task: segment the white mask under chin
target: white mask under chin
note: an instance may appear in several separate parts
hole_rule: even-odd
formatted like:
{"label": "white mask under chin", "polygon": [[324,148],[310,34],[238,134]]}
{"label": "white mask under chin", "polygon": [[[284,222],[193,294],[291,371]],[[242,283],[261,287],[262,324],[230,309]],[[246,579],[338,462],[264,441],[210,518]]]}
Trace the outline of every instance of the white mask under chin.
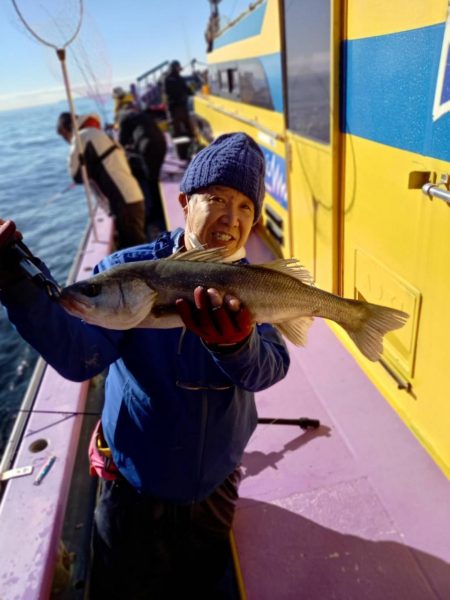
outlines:
{"label": "white mask under chin", "polygon": [[[229,256],[223,258],[222,262],[233,262],[239,260],[246,257],[246,252],[245,247],[240,247],[236,252]],[[199,248],[203,247],[195,233],[189,232],[187,235],[188,239],[193,248]]]}

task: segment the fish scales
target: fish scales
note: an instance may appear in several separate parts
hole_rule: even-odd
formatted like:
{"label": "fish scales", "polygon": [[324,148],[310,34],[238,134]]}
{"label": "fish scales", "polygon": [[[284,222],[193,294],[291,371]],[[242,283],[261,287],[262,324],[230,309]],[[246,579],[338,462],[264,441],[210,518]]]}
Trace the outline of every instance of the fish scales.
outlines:
{"label": "fish scales", "polygon": [[198,286],[217,289],[221,293],[236,296],[250,311],[253,321],[272,323],[294,344],[305,345],[307,331],[314,317],[330,319],[342,326],[365,356],[371,360],[378,360],[383,350],[383,336],[388,332],[403,326],[409,315],[399,310],[358,300],[343,298],[310,285],[310,276],[295,259],[279,260],[261,265],[248,265],[219,262],[223,257],[220,249],[205,250],[201,249],[183,253],[164,259],[123,264],[112,268],[89,279],[72,285],[63,290],[61,303],[68,312],[83,319],[89,323],[113,329],[127,329],[135,327],[162,328],[182,327],[182,323],[176,311],[175,302],[178,298],[193,299],[193,291]]}
{"label": "fish scales", "polygon": [[[248,307],[256,321],[277,323],[301,316],[316,316],[340,322],[352,322],[356,324],[368,314],[364,303],[342,298],[315,287],[308,285],[288,274],[256,265],[229,265],[221,263],[187,263],[180,267],[180,263],[167,261],[157,265],[148,278],[148,283],[157,290],[162,303],[164,298],[168,304],[174,304],[176,299],[182,297],[192,300],[192,290],[198,286],[215,288],[220,292],[235,295]],[[159,282],[153,277],[154,272],[161,275]],[[154,265],[148,264],[149,269]]]}
{"label": "fish scales", "polygon": [[[181,297],[192,300],[193,292],[196,286],[211,287],[222,293],[228,293],[239,297],[248,308],[257,321],[261,322],[268,319],[272,322],[282,321],[293,316],[298,316],[301,306],[299,302],[300,294],[310,295],[313,289],[290,276],[255,265],[232,265],[220,263],[199,263],[184,261],[169,261],[156,265],[151,264],[158,261],[151,261],[148,266],[148,273],[144,276],[151,287],[159,292],[156,304],[174,304],[176,299]],[[308,314],[310,304],[305,297],[304,308],[304,315]],[[320,302],[315,302],[318,308]]]}

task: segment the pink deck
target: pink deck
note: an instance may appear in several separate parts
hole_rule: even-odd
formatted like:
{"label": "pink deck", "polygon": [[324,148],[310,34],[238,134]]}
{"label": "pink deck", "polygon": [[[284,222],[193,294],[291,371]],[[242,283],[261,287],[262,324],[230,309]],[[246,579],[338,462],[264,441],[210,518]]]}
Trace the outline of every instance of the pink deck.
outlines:
{"label": "pink deck", "polygon": [[235,522],[234,533],[242,576],[248,600],[310,600],[336,599],[409,600],[448,599],[450,595],[450,483],[322,320],[317,320],[311,329],[308,347],[299,349],[290,345],[292,365],[287,378],[270,390],[257,394],[257,404],[260,417],[310,417],[320,419],[322,426],[316,431],[304,432],[293,426],[260,425],[253,436],[243,461],[246,472],[240,491],[241,498]]}
{"label": "pink deck", "polygon": [[[416,439],[372,384],[322,319],[318,319],[311,328],[307,348],[290,347],[291,367],[287,378],[269,390],[256,395],[260,417],[297,418],[305,416],[320,419],[319,430],[304,432],[296,426],[259,425],[244,455],[245,477],[241,486],[239,503],[233,532],[245,594],[249,600],[448,600],[450,592],[450,483]],[[179,176],[162,184],[170,228],[183,225],[184,219],[177,203]],[[270,253],[253,234],[247,246],[248,257],[255,263],[271,260]]]}
{"label": "pink deck", "polygon": [[[34,466],[34,474],[9,481],[0,505],[0,598],[6,600],[42,600],[49,597],[54,568],[77,447],[82,418],[76,414],[84,410],[89,383],[73,383],[62,378],[52,368],[47,367],[34,407],[35,411],[55,411],[49,414],[35,412],[30,417],[14,467]],[[77,279],[87,278],[93,268],[111,249],[112,221],[99,208],[95,218],[98,241],[94,241],[91,234],[77,274]],[[51,455],[56,455],[56,462],[38,487],[32,483],[44,462]],[[32,443],[44,439],[49,444],[43,451],[36,453],[29,451]]]}

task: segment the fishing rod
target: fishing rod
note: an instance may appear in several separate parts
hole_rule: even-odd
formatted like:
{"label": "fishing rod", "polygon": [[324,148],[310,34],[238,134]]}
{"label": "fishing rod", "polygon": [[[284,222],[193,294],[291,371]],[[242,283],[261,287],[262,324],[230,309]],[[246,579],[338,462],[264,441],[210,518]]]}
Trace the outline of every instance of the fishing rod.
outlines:
{"label": "fishing rod", "polygon": [[14,256],[17,261],[19,266],[26,276],[28,278],[39,287],[45,290],[49,297],[53,300],[58,300],[61,296],[61,290],[57,283],[52,279],[48,277],[38,268],[33,259],[36,259],[24,243],[20,241],[17,241],[9,247],[8,251]]}
{"label": "fishing rod", "polygon": [[7,409],[11,413],[39,414],[69,415],[72,416],[77,416],[81,415],[86,416],[94,416],[98,417],[102,415],[101,411],[69,411],[54,409],[56,410],[24,409]]}

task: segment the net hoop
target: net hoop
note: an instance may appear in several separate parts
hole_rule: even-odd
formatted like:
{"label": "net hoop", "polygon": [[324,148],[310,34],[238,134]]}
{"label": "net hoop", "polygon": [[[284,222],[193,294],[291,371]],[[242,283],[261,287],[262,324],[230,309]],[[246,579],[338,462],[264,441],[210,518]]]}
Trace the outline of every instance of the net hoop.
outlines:
{"label": "net hoop", "polygon": [[64,49],[72,43],[72,42],[77,36],[81,28],[82,23],[83,19],[83,0],[79,0],[79,17],[77,25],[74,32],[70,38],[61,46],[56,45],[52,43],[38,35],[28,23],[19,8],[17,4],[16,0],[11,0],[15,10],[20,19],[22,23],[30,34],[34,37],[41,43],[56,50],[60,48]]}

